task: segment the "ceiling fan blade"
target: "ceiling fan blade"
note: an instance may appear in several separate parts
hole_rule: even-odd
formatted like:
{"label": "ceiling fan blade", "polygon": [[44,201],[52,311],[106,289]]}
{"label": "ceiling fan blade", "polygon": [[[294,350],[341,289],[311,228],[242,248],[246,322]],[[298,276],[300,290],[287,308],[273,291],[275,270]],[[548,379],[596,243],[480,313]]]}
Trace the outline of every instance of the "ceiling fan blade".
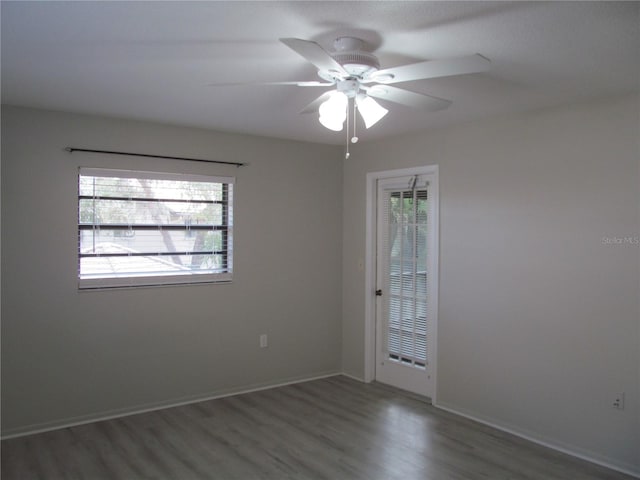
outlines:
{"label": "ceiling fan blade", "polygon": [[369,96],[429,111],[443,110],[449,107],[452,101],[432,96],[413,92],[388,85],[377,85],[369,87],[365,90]]}
{"label": "ceiling fan blade", "polygon": [[309,113],[313,113],[318,111],[321,104],[327,100],[328,100],[331,95],[334,91],[330,90],[322,94],[300,111],[301,114]]}
{"label": "ceiling fan blade", "polygon": [[249,86],[272,85],[292,85],[306,87],[331,86],[335,84],[327,82],[309,81],[289,81],[287,82],[236,82],[216,83],[208,84],[208,86]]}
{"label": "ceiling fan blade", "polygon": [[341,74],[345,77],[349,75],[343,67],[326,51],[318,44],[316,42],[294,38],[281,38],[280,41],[310,62],[320,70],[331,71]]}
{"label": "ceiling fan blade", "polygon": [[[425,61],[387,69],[380,70],[372,74],[368,79],[370,81],[377,81],[384,84],[397,83],[441,77],[475,73],[487,71],[490,67],[490,60],[478,54],[474,55],[442,60]],[[389,80],[389,76],[394,77]]]}

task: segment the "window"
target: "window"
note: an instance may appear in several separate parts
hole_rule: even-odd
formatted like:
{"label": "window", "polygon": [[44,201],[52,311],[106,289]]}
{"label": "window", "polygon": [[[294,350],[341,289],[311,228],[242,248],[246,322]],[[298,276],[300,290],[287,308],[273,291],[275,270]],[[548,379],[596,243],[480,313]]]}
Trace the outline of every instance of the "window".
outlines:
{"label": "window", "polygon": [[81,168],[79,172],[78,207],[78,275],[80,288],[94,288],[231,281],[233,262],[233,192],[234,178],[130,171]]}

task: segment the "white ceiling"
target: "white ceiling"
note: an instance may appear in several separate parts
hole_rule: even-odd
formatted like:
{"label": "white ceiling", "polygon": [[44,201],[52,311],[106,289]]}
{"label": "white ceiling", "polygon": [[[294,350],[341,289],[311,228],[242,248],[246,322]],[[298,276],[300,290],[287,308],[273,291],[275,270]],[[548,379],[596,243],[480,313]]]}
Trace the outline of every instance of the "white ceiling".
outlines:
{"label": "white ceiling", "polygon": [[391,103],[389,115],[369,130],[358,132],[362,141],[469,121],[496,114],[529,110],[640,90],[640,2],[259,2],[1,2],[2,103],[139,119],[275,137],[336,144],[345,142],[345,132],[331,132],[320,125],[315,114],[299,115],[299,111],[324,90],[292,86],[214,87],[206,85],[216,82],[319,80],[313,66],[277,40],[282,36],[314,40],[329,50],[336,36],[354,35],[364,39],[379,57],[382,67],[479,53],[493,61],[490,72],[405,83],[397,86],[453,100],[449,110],[430,113]]}

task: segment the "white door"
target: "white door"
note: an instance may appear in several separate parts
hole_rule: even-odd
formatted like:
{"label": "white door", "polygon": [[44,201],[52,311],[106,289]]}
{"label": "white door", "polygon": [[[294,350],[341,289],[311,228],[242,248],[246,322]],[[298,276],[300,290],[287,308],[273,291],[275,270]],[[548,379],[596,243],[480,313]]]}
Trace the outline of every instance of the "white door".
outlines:
{"label": "white door", "polygon": [[433,398],[435,391],[434,361],[437,269],[437,219],[436,215],[437,189],[429,175],[410,175],[401,177],[379,179],[377,191],[376,332],[376,365],[375,376],[378,381]]}

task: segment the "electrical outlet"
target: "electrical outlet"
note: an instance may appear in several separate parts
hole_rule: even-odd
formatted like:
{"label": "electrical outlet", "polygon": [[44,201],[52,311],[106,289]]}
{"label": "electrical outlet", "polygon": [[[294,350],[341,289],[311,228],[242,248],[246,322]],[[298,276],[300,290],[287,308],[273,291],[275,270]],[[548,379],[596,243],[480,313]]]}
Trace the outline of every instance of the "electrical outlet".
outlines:
{"label": "electrical outlet", "polygon": [[267,334],[261,334],[259,337],[259,343],[261,348],[266,348],[268,345],[268,341]]}
{"label": "electrical outlet", "polygon": [[622,410],[624,409],[625,392],[621,392],[614,395],[612,403],[612,408]]}

